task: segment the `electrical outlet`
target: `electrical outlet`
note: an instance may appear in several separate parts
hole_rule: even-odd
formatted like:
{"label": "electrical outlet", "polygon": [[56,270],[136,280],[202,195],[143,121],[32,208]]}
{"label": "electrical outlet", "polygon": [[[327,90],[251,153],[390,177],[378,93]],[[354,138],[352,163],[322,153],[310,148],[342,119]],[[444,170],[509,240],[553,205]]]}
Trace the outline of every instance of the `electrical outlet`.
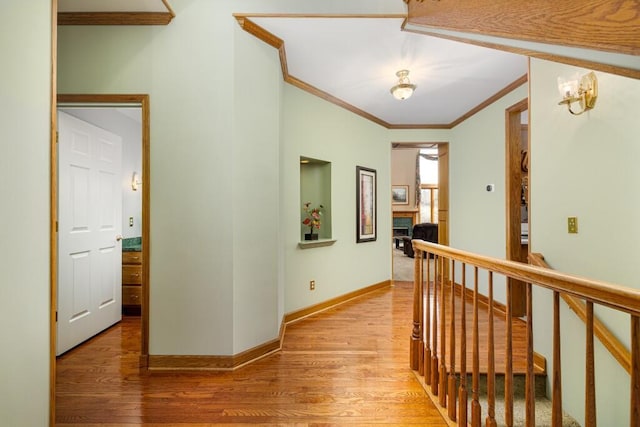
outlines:
{"label": "electrical outlet", "polygon": [[579,233],[578,232],[578,224],[577,217],[568,217],[568,233],[575,234]]}
{"label": "electrical outlet", "polygon": [[309,283],[310,290],[315,290],[315,280],[311,280]]}

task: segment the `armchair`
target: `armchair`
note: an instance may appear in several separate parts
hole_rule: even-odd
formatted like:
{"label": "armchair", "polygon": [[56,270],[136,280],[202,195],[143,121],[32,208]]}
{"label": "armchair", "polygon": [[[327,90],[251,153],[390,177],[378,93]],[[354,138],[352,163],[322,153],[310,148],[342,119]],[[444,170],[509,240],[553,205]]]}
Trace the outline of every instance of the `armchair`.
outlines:
{"label": "armchair", "polygon": [[434,243],[438,243],[438,224],[428,223],[421,223],[413,226],[412,235],[411,237],[403,237],[403,248],[404,254],[412,258],[414,257],[414,251],[411,242],[412,239],[419,239],[427,241]]}

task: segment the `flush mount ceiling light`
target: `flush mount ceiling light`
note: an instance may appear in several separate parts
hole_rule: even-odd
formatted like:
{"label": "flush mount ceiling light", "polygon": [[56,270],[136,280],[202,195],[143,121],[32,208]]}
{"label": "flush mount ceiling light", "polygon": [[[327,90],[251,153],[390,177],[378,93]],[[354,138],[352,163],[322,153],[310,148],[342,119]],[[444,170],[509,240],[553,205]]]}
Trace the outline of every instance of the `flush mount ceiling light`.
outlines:
{"label": "flush mount ceiling light", "polygon": [[397,84],[390,89],[391,94],[398,100],[404,100],[408,98],[412,95],[414,91],[417,86],[415,84],[411,84],[408,77],[409,71],[407,70],[400,70],[395,73],[399,79]]}
{"label": "flush mount ceiling light", "polygon": [[[566,104],[570,113],[574,115],[579,115],[593,108],[594,108],[598,94],[598,90],[597,79],[595,73],[591,72],[580,77],[576,75],[568,79],[558,77],[558,89],[563,99],[558,103],[559,105]],[[580,106],[580,110],[576,111],[572,110],[572,104],[577,102]]]}

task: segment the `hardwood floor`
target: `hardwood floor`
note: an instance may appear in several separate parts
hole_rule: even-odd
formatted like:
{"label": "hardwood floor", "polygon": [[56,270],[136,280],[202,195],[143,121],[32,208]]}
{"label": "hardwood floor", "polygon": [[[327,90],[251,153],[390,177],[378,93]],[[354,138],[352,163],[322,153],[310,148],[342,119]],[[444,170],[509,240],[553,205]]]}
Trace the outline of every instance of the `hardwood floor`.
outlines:
{"label": "hardwood floor", "polygon": [[404,425],[447,426],[409,367],[409,349],[412,309],[412,283],[396,281],[396,286],[376,291],[288,326],[282,351],[233,372],[146,372],[138,368],[139,318],[128,317],[109,330],[59,358],[57,363],[56,402],[57,426],[196,425],[245,424],[313,426],[328,425]]}

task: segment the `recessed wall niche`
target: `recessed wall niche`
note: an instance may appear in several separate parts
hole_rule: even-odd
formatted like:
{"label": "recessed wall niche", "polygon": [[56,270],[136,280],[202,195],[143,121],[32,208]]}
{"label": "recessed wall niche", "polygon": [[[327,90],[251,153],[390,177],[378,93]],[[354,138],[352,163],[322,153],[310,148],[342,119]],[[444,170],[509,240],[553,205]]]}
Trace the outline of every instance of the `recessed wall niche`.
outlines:
{"label": "recessed wall niche", "polygon": [[306,216],[303,208],[305,203],[309,202],[311,208],[322,206],[321,224],[320,228],[317,232],[320,240],[328,240],[332,239],[331,190],[331,163],[327,161],[301,156],[300,159],[300,241],[305,242],[305,234],[310,232],[309,227],[302,224],[302,222]]}

